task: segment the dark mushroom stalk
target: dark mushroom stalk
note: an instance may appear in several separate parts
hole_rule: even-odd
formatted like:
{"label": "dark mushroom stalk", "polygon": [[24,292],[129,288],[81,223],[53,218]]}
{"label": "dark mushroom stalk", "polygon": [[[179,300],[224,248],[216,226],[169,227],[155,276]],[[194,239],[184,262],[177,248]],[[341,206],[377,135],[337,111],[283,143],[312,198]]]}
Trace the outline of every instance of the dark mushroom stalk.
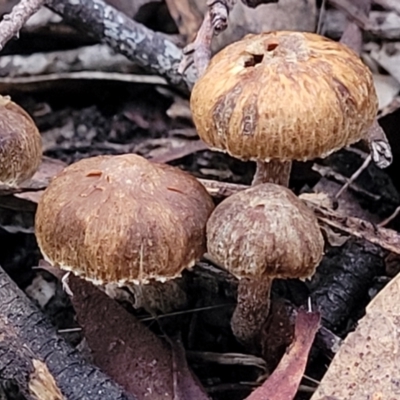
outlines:
{"label": "dark mushroom stalk", "polygon": [[207,243],[209,255],[239,279],[237,305],[231,321],[232,330],[237,339],[250,348],[256,349],[260,332],[268,316],[270,300],[270,291],[273,278],[306,278],[313,274],[323,255],[324,242],[316,217],[310,209],[288,189],[276,184],[266,183],[246,189],[227,198],[216,207],[207,223]]}
{"label": "dark mushroom stalk", "polygon": [[153,163],[135,154],[127,154],[118,156],[101,156],[84,159],[69,166],[53,179],[43,194],[38,205],[35,224],[35,234],[43,255],[48,262],[105,288],[107,293],[117,298],[120,287],[134,288],[135,302],[154,310],[164,309],[169,296],[159,292],[170,290],[171,299],[180,291],[175,285],[161,284],[180,276],[184,269],[192,267],[205,251],[206,247],[205,229],[207,220],[214,207],[212,199],[204,187],[191,175],[175,167]]}
{"label": "dark mushroom stalk", "polygon": [[239,41],[227,46],[213,57],[207,69],[194,86],[190,102],[194,123],[200,137],[211,149],[226,152],[232,156],[245,161],[251,160],[257,162],[257,169],[252,185],[269,182],[288,186],[291,164],[293,160],[302,161],[324,157],[365,137],[377,114],[378,104],[371,71],[364,65],[359,56],[346,46],[322,36],[310,33],[280,31],[248,35]]}

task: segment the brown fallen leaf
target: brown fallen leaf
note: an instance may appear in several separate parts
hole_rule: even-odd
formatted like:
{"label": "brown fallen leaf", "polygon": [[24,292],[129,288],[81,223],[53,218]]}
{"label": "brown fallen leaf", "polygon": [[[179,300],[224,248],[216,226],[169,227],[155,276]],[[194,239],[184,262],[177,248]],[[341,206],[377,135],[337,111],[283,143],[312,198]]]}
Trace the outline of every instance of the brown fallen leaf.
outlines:
{"label": "brown fallen leaf", "polygon": [[161,163],[167,163],[184,157],[199,151],[207,150],[208,148],[204,142],[200,140],[181,140],[175,139],[176,146],[168,147],[161,147],[149,153],[149,159],[154,162]]}
{"label": "brown fallen leaf", "polygon": [[399,349],[400,337],[400,273],[367,305],[366,314],[359,322],[356,330],[348,335],[332,362],[320,385],[310,400],[321,400],[332,397],[343,400],[375,399],[390,400],[396,400],[400,398],[400,381],[399,377],[400,355]]}
{"label": "brown fallen leaf", "polygon": [[202,16],[198,9],[194,0],[166,0],[167,7],[179,30],[179,33],[187,40],[193,39],[196,33],[202,22]]}
{"label": "brown fallen leaf", "polygon": [[194,379],[186,364],[182,360],[182,355],[176,355],[176,347],[172,352],[170,346],[159,338],[115,301],[110,298],[103,292],[90,283],[71,275],[68,279],[68,285],[73,295],[71,299],[76,312],[78,321],[82,328],[93,358],[93,362],[124,388],[128,392],[136,396],[138,400],[150,399],[155,400],[187,400],[191,399],[202,400],[208,400],[207,396],[199,384]]}
{"label": "brown fallen leaf", "polygon": [[246,400],[291,400],[295,396],[306,367],[309,352],[320,324],[320,314],[317,312],[308,312],[304,310],[299,310],[296,318],[295,327],[294,340],[287,352],[283,357],[275,370],[263,384],[263,385],[250,394]]}

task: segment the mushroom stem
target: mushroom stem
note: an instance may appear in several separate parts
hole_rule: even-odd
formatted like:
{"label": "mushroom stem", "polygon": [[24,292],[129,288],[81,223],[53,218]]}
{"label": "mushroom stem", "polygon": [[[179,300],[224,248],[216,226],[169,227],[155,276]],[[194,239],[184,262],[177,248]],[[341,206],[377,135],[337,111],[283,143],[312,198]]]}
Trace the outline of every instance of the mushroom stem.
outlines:
{"label": "mushroom stem", "polygon": [[241,343],[247,347],[255,349],[259,342],[258,338],[263,326],[267,319],[269,314],[270,300],[270,291],[273,278],[266,277],[263,279],[256,279],[242,278],[239,282],[237,300],[237,305],[231,320],[231,327],[234,335]]}
{"label": "mushroom stem", "polygon": [[272,160],[268,162],[257,161],[257,165],[255,174],[252,182],[252,186],[264,183],[273,183],[278,184],[282,186],[288,187],[292,163],[291,161],[286,161]]}

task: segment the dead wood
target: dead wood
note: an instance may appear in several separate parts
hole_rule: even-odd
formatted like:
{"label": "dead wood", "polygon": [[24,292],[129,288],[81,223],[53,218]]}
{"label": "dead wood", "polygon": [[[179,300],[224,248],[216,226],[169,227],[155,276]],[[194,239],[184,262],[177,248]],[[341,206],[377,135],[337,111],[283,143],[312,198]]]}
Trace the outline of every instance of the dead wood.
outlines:
{"label": "dead wood", "polygon": [[97,71],[127,73],[138,73],[140,69],[124,56],[116,53],[107,45],[93,45],[71,50],[60,51],[41,53],[36,53],[28,55],[8,55],[0,57],[0,77],[4,77],[11,78],[33,76],[48,74],[63,73],[81,71]]}
{"label": "dead wood", "polygon": [[368,300],[368,290],[372,287],[375,276],[384,275],[384,259],[382,250],[378,247],[362,240],[350,240],[340,247],[332,247],[327,250],[326,254],[309,284],[313,304],[316,304],[321,313],[323,324],[327,328],[336,332],[344,328],[343,324],[349,319],[353,313],[359,310],[361,304],[366,304]]}
{"label": "dead wood", "polygon": [[0,375],[2,379],[16,382],[22,394],[29,400],[92,400],[96,399],[111,400],[122,400],[135,399],[128,396],[101,371],[85,362],[80,355],[55,334],[55,330],[39,310],[29,301],[25,295],[0,267]]}
{"label": "dead wood", "polygon": [[187,87],[183,79],[191,85],[194,78],[188,74],[183,78],[178,72],[178,66],[182,56],[182,51],[171,41],[167,39],[165,35],[151,30],[141,24],[136,22],[114,8],[108,5],[101,0],[50,0],[45,4],[51,9],[59,14],[69,23],[89,34],[95,38],[107,44],[115,51],[124,55],[141,67],[145,68],[148,72],[160,75],[173,85],[187,91]]}

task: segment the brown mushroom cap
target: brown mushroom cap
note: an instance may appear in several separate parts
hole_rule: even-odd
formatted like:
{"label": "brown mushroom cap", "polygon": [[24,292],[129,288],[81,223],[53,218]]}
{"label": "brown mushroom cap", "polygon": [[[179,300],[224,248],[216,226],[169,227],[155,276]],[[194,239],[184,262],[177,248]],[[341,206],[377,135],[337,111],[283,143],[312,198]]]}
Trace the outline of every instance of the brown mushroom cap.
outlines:
{"label": "brown mushroom cap", "polygon": [[114,283],[121,285],[125,283],[145,283],[151,279],[163,281],[179,276],[184,269],[193,266],[205,251],[205,224],[215,205],[206,190],[194,177],[174,167],[153,163],[133,153],[119,156],[100,156],[82,160],[69,166],[56,176],[45,191],[38,205],[36,216],[36,235],[39,246],[45,259],[54,265],[73,272],[97,284]]}
{"label": "brown mushroom cap", "polygon": [[376,116],[378,103],[371,72],[354,52],[344,45],[316,34],[281,31],[247,35],[244,39],[228,46],[213,57],[206,71],[194,86],[191,97],[191,110],[199,136],[213,149],[227,152],[234,157],[245,160],[269,161],[275,159],[283,161],[304,160],[325,156],[343,147],[359,141],[365,134]]}
{"label": "brown mushroom cap", "polygon": [[226,199],[217,206],[208,221],[207,226],[207,243],[208,251],[212,257],[234,275],[239,278],[248,278],[257,279],[262,277],[293,278],[304,278],[312,275],[323,256],[324,241],[316,217],[310,209],[288,189],[276,184],[267,183],[255,186],[237,193]]}
{"label": "brown mushroom cap", "polygon": [[33,120],[19,105],[12,101],[7,97],[0,96],[0,183],[11,186],[15,186],[32,177],[40,165],[42,157],[42,143],[40,134]]}

